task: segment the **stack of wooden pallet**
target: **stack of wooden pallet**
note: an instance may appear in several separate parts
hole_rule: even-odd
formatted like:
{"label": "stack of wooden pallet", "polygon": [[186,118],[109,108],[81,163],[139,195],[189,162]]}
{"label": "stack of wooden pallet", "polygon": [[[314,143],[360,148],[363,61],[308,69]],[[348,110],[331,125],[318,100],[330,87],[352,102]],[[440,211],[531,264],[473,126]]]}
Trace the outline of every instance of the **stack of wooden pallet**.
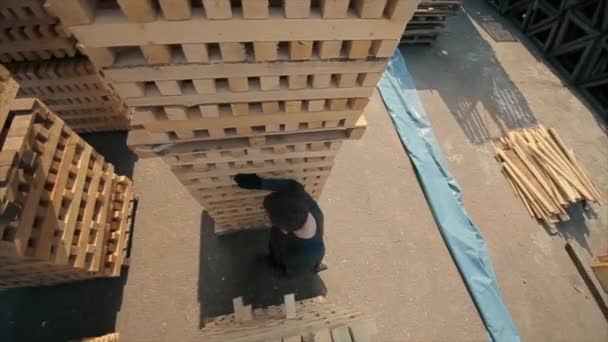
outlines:
{"label": "stack of wooden pallet", "polygon": [[516,194],[520,197],[531,216],[543,222],[552,233],[557,232],[555,227],[558,222],[570,220],[566,210],[571,204],[582,201],[599,203],[601,199],[600,192],[577,161],[573,153],[566,145],[554,129],[547,129],[540,126],[536,128],[510,132],[507,136],[500,139],[500,146],[495,148],[497,158],[501,164],[503,172],[512,186]]}
{"label": "stack of wooden pallet", "polygon": [[[9,100],[4,91],[0,91],[0,126],[3,130],[0,134],[0,240],[0,288],[45,285],[103,276],[119,276],[122,264],[125,259],[133,197],[133,186],[129,179],[115,174],[112,166],[38,100],[30,99]],[[15,84],[10,79],[2,84],[2,89],[12,89]]]}
{"label": "stack of wooden pallet", "polygon": [[114,5],[84,0],[49,0],[51,8],[77,39],[93,62],[102,68],[107,78],[129,106],[137,107],[133,117],[134,130],[129,135],[129,144],[138,155],[162,155],[180,180],[209,212],[216,224],[216,233],[263,226],[267,223],[260,203],[266,192],[238,190],[232,178],[236,173],[257,173],[270,177],[289,177],[299,180],[313,196],[317,198],[333,165],[333,159],[342,141],[360,137],[366,127],[362,113],[416,5],[416,0],[336,0],[328,1],[206,0],[200,1],[120,0]]}
{"label": "stack of wooden pallet", "polygon": [[453,16],[457,14],[461,6],[461,0],[422,0],[419,4],[410,22],[408,23],[401,39],[401,44],[429,44],[435,41],[447,24],[447,20],[449,16]]}
{"label": "stack of wooden pallet", "polygon": [[241,297],[233,299],[234,314],[218,317],[206,325],[201,331],[201,339],[208,342],[258,342],[273,341],[296,342],[308,341],[323,342],[370,342],[377,333],[375,321],[355,311],[339,307],[326,302],[323,296],[296,302],[293,294],[285,296],[285,304],[252,310],[251,305],[244,305]]}
{"label": "stack of wooden pallet", "polygon": [[35,97],[41,100],[77,132],[116,130],[125,130],[129,128],[130,112],[124,103],[93,66],[86,57],[79,56],[75,39],[67,34],[57,18],[46,11],[43,5],[45,0],[0,0],[0,60],[11,71],[21,87],[19,97]]}

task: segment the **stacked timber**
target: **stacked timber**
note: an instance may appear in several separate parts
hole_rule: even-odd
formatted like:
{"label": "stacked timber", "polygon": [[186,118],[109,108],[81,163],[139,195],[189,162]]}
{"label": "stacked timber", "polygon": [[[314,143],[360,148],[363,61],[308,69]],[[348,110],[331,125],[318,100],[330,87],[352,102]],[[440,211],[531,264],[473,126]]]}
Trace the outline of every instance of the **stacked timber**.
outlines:
{"label": "stacked timber", "polygon": [[510,132],[507,136],[500,139],[500,146],[494,148],[498,159],[501,164],[502,170],[517,196],[521,199],[531,216],[541,221],[551,233],[557,233],[556,224],[570,219],[566,210],[572,204],[583,201],[597,203],[601,201],[601,194],[584,169],[577,161],[573,153],[566,145],[554,129],[547,129],[540,126],[536,128]]}
{"label": "stacked timber", "polygon": [[608,71],[607,67],[608,45],[608,1],[604,0],[489,0],[498,10],[502,14],[513,20],[522,31],[541,51],[547,59],[567,82],[577,88],[593,106],[604,118],[608,120]]}
{"label": "stacked timber", "polygon": [[333,160],[343,140],[359,138],[365,130],[363,111],[416,6],[416,0],[336,0],[328,1],[206,0],[193,2],[188,0],[119,0],[114,4],[83,0],[50,0],[50,7],[77,39],[88,56],[97,65],[127,104],[135,108],[128,144],[140,156],[162,156],[180,181],[205,208],[214,220],[216,233],[267,226],[267,221],[260,204],[267,192],[239,190],[232,178],[238,173],[257,173],[266,177],[286,177],[298,180],[314,198],[318,197],[333,165]]}
{"label": "stacked timber", "polygon": [[446,26],[448,17],[456,15],[460,9],[461,5],[461,0],[421,0],[412,18],[406,27],[401,39],[401,44],[429,44],[434,42]]}
{"label": "stacked timber", "polygon": [[0,60],[13,75],[21,87],[18,97],[35,97],[41,100],[77,132],[124,130],[129,128],[130,111],[89,61],[79,53],[75,39],[66,33],[58,18],[47,12],[44,5],[44,0],[2,0],[0,4]]}
{"label": "stacked timber", "polygon": [[210,342],[258,342],[273,341],[296,342],[308,341],[331,342],[349,341],[356,342],[367,342],[372,341],[377,332],[375,321],[355,311],[330,304],[322,297],[318,297],[296,302],[293,294],[285,296],[285,304],[252,310],[251,305],[244,305],[241,297],[233,299],[234,314],[221,316],[206,324],[201,331],[203,340]]}
{"label": "stacked timber", "polygon": [[[133,197],[133,187],[130,179],[115,174],[112,165],[108,163],[58,117],[38,100],[28,99],[8,100],[5,92],[0,90],[0,124],[2,128],[0,146],[0,251],[0,288],[47,285],[96,277],[119,276],[125,258],[130,226],[130,216]],[[10,82],[3,82],[2,89],[12,89]]]}

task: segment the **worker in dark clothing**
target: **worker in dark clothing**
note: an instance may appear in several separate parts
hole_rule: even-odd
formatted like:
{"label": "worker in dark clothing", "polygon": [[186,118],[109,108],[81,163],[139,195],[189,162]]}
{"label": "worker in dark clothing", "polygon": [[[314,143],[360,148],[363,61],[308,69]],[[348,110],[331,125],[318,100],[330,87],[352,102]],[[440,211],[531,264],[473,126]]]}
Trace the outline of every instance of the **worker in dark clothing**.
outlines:
{"label": "worker in dark clothing", "polygon": [[274,191],[264,198],[263,205],[272,224],[270,235],[269,249],[271,262],[286,275],[291,276],[307,273],[316,273],[328,268],[321,263],[325,253],[325,248],[323,240],[323,213],[314,199],[307,193],[302,185],[295,180],[285,179],[264,179],[254,174],[237,174],[234,179],[242,189],[256,189]]}

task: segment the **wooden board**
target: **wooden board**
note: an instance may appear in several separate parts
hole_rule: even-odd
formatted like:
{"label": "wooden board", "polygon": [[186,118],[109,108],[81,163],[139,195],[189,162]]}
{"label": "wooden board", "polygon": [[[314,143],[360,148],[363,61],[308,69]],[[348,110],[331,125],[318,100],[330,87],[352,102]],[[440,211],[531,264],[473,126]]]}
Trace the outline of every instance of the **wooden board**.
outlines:
{"label": "wooden board", "polygon": [[[148,66],[143,56],[121,54],[116,63],[110,68],[104,70],[104,74],[108,80],[115,83],[128,82],[141,82],[171,80],[210,79],[238,77],[282,76],[308,74],[306,75],[346,73],[383,73],[387,59],[359,61],[302,61],[290,62],[283,61],[272,63],[240,63],[188,64],[186,59],[179,59],[173,60],[171,65]],[[218,62],[222,61],[218,58]]]}
{"label": "wooden board", "polygon": [[[285,75],[275,75],[253,76],[248,75],[213,78],[209,76],[201,78],[186,77],[185,79],[161,80],[154,80],[142,82],[115,82],[113,86],[117,94],[126,99],[135,99],[159,96],[169,96],[193,94],[204,94],[208,99],[204,103],[247,102],[242,96],[251,93],[256,94],[261,91],[259,101],[286,100],[281,96],[295,90],[306,90],[327,93],[326,98],[337,97],[331,94],[338,88],[368,88],[362,95],[350,95],[342,97],[369,97],[382,76],[382,72],[364,73],[360,72],[342,73],[335,72],[307,74],[303,69],[299,74]],[[53,92],[53,98],[62,98],[62,92]],[[296,98],[292,97],[287,99],[305,99],[309,97]],[[226,99],[231,94],[237,98]],[[325,97],[317,95],[317,98],[323,99]],[[269,97],[264,94],[274,94]],[[154,105],[154,102],[147,105]],[[77,87],[74,91],[78,91]]]}

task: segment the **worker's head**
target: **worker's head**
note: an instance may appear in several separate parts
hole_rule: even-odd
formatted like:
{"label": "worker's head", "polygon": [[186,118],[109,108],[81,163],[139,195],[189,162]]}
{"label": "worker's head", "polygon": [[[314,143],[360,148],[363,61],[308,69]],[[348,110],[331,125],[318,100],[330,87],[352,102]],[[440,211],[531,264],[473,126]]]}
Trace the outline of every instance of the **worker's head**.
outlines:
{"label": "worker's head", "polygon": [[273,192],[265,197],[263,204],[273,226],[289,232],[298,230],[304,226],[308,217],[309,212],[305,193],[297,192]]}

